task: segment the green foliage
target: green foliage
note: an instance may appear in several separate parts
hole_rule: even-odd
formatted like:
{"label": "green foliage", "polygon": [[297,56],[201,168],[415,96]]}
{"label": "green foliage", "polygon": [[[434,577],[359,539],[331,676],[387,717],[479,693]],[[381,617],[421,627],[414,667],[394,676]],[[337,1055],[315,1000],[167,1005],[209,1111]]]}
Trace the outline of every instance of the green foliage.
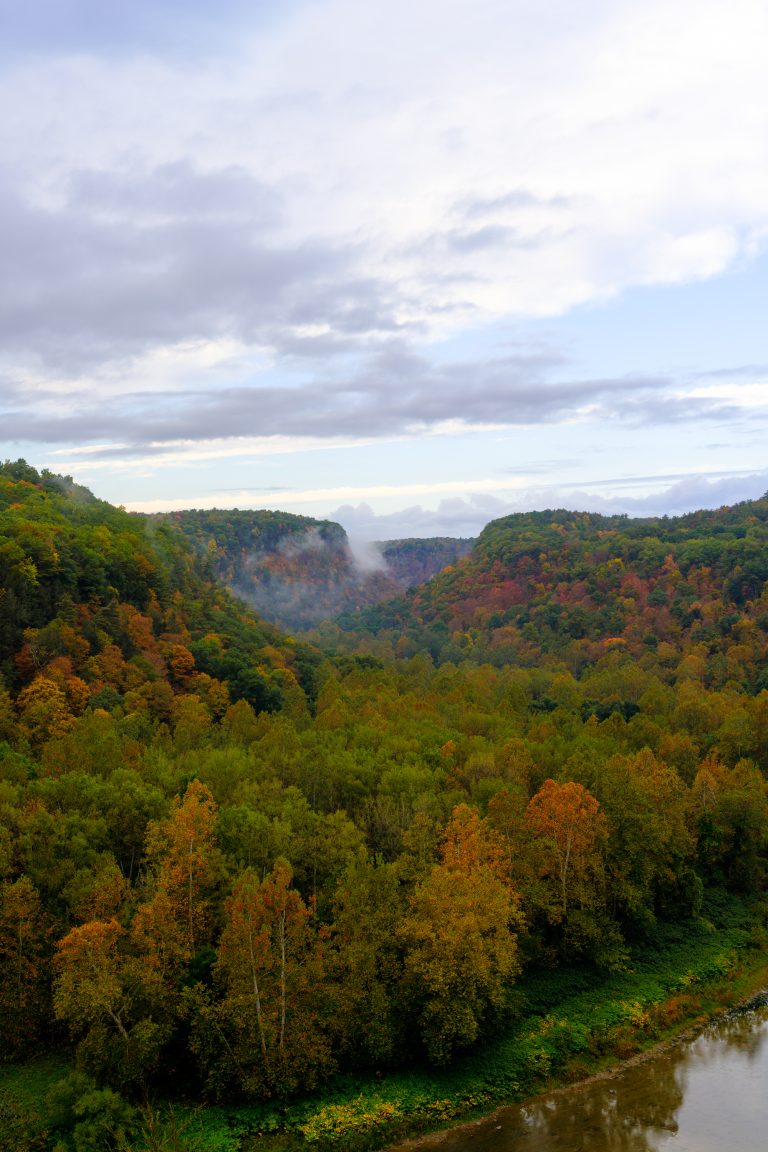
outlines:
{"label": "green foliage", "polygon": [[[765,686],[761,679],[768,638],[758,621],[765,618],[762,596],[768,580],[768,499],[673,518],[643,519],[559,511],[518,514],[494,521],[482,531],[470,556],[402,599],[375,606],[340,621],[343,630],[328,634],[345,647],[364,642],[368,650],[404,655],[427,650],[438,660],[540,665],[542,656],[554,657],[579,674],[610,652],[632,655],[644,667],[662,671],[671,659],[677,665],[692,647],[700,645],[708,682],[719,687],[734,682],[753,692]],[[612,699],[586,699],[583,706],[603,721],[614,712],[629,720],[638,702],[615,694]],[[727,652],[736,642],[740,648],[738,659],[729,661]]]}
{"label": "green foliage", "polygon": [[[653,939],[633,953],[631,970],[605,977],[580,966],[529,975],[514,1000],[516,1021],[488,1037],[482,1047],[459,1058],[446,1070],[396,1072],[374,1078],[338,1077],[327,1086],[320,1097],[299,1099],[288,1106],[268,1102],[260,1105],[198,1109],[183,1106],[127,1108],[114,1094],[100,1095],[92,1079],[72,1074],[49,1091],[56,1070],[24,1067],[0,1080],[0,1096],[12,1094],[14,1113],[28,1127],[16,1129],[24,1136],[49,1129],[62,1148],[71,1148],[75,1125],[86,1120],[83,1139],[111,1117],[134,1126],[132,1152],[162,1149],[177,1152],[239,1152],[253,1140],[278,1152],[309,1143],[321,1148],[364,1149],[380,1146],[407,1132],[439,1126],[457,1117],[525,1096],[545,1086],[551,1077],[562,1075],[575,1057],[586,1069],[618,1050],[649,1044],[669,1025],[699,1014],[709,981],[733,985],[735,965],[749,961],[754,945],[750,938],[766,909],[747,905],[721,890],[707,893],[704,920],[656,926]],[[43,1147],[22,1142],[12,1147]]]}
{"label": "green foliage", "polygon": [[0,1090],[0,1152],[41,1152],[47,1147],[47,1132],[41,1125],[33,1110],[28,1106],[15,1094],[6,1090]]}

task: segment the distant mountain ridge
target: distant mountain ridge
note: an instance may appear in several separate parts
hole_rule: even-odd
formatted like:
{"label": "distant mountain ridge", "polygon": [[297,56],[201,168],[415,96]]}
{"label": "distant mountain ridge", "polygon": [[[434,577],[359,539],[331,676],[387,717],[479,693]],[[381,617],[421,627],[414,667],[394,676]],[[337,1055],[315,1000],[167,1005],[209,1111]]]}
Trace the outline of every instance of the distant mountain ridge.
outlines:
{"label": "distant mountain ridge", "polygon": [[154,515],[151,519],[177,526],[208,564],[210,573],[263,616],[282,627],[300,630],[310,628],[340,613],[389,599],[428,579],[468,554],[475,541],[449,538],[408,539],[369,544],[361,548],[352,547],[342,526],[331,521],[269,510],[194,510]]}

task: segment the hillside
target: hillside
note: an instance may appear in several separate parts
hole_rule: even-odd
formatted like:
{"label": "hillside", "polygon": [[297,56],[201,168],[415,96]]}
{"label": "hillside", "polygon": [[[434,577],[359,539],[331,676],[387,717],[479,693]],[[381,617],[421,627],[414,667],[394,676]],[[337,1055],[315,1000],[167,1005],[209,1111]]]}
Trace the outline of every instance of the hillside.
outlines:
{"label": "hillside", "polygon": [[287,694],[302,697],[311,680],[312,652],[287,640],[277,629],[244,611],[203,570],[181,534],[171,526],[142,520],[93,497],[89,490],[46,472],[41,475],[22,461],[0,467],[0,675],[19,700],[34,743],[88,710],[119,707],[168,721],[179,697],[198,696],[215,715],[242,698],[258,709],[279,708]]}
{"label": "hillside", "polygon": [[290,630],[308,629],[344,611],[380,602],[428,579],[467,553],[473,541],[444,538],[402,540],[372,544],[353,550],[340,524],[282,512],[229,510],[191,511],[155,515],[154,522],[174,524],[209,563],[211,573],[265,618]]}
{"label": "hillside", "polygon": [[765,668],[768,648],[768,498],[713,511],[701,511],[676,518],[636,519],[557,511],[513,515],[490,523],[481,533],[470,556],[403,598],[345,617],[336,638],[383,655],[409,655],[428,650],[437,661],[472,661],[530,666],[555,660],[578,675],[612,649],[626,653],[641,665],[664,676],[688,674],[714,687],[733,682],[754,692],[768,684]]}

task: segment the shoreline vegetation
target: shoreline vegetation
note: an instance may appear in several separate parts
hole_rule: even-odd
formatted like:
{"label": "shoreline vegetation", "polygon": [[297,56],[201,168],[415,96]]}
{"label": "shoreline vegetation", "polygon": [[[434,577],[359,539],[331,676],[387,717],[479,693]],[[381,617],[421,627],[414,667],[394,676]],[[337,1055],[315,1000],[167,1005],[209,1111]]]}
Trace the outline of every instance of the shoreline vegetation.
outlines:
{"label": "shoreline vegetation", "polygon": [[[636,951],[627,970],[606,976],[577,969],[535,974],[517,986],[517,1017],[479,1049],[466,1054],[444,1071],[425,1066],[383,1075],[339,1076],[312,1097],[250,1106],[195,1106],[186,1101],[145,1103],[139,1134],[131,1144],[114,1143],[119,1152],[324,1152],[361,1152],[439,1142],[441,1134],[485,1120],[504,1106],[618,1075],[623,1068],[698,1033],[707,1023],[753,1000],[768,983],[768,908],[763,904],[747,904],[721,892],[709,892],[702,918],[689,924],[660,924],[654,940]],[[56,1086],[71,1070],[52,1059],[0,1068],[0,1117],[7,1128],[0,1137],[0,1152],[56,1149],[48,1137]],[[8,1144],[14,1119],[26,1125],[22,1138]]]}
{"label": "shoreline vegetation", "polygon": [[613,1075],[630,1060],[651,1054],[661,1044],[677,1041],[753,997],[768,982],[768,949],[760,909],[750,911],[729,898],[705,910],[720,923],[704,918],[695,925],[662,925],[654,943],[639,951],[628,971],[604,977],[579,970],[553,972],[522,981],[519,990],[525,1003],[520,1018],[476,1050],[463,1056],[441,1074],[432,1069],[396,1074],[366,1086],[351,1084],[326,1103],[296,1104],[296,1113],[271,1140],[267,1130],[242,1139],[243,1152],[311,1148],[370,1152],[486,1118],[501,1107],[592,1079],[596,1075]]}
{"label": "shoreline vegetation", "polygon": [[[410,1148],[438,1145],[444,1137],[465,1129],[469,1131],[475,1127],[501,1116],[505,1109],[514,1104],[526,1104],[545,1098],[552,1098],[617,1078],[624,1072],[686,1042],[695,1040],[708,1025],[763,1002],[768,994],[768,959],[755,970],[750,969],[739,974],[738,985],[743,993],[735,1003],[720,1007],[720,995],[715,997],[719,1005],[712,1010],[704,1013],[697,1011],[691,1023],[673,1025],[665,1030],[663,1037],[651,1040],[648,1046],[642,1046],[634,1055],[621,1059],[617,1064],[608,1053],[604,1067],[601,1061],[598,1070],[578,1081],[565,1081],[555,1078],[551,1086],[521,1100],[505,1101],[489,1112],[482,1112],[467,1119],[415,1134],[389,1146],[389,1152],[403,1152]],[[716,986],[699,989],[703,997],[708,998],[714,994]]]}

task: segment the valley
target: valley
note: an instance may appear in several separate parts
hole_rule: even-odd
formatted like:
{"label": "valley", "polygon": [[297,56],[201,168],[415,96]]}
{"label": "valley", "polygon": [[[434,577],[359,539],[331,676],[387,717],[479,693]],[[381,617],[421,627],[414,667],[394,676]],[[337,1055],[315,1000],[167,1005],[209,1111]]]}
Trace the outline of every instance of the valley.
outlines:
{"label": "valley", "polygon": [[[229,593],[247,568],[254,587],[266,570],[286,606],[296,584],[327,590],[353,565],[339,528],[261,512],[140,518],[106,504],[69,480],[16,461],[0,466],[0,1015],[6,1071],[0,1102],[16,1147],[86,1150],[105,1138],[139,1150],[201,1103],[201,1124],[181,1147],[235,1150],[254,1138],[361,1149],[574,1078],[707,1012],[765,965],[768,844],[768,549],[768,500],[656,521],[549,511],[492,521],[475,542],[402,542],[381,552],[402,582],[431,577],[389,600],[353,602],[305,632],[270,624]],[[33,1107],[14,1085],[13,1070],[40,1067],[53,1068]],[[251,567],[255,528],[271,542]]]}

